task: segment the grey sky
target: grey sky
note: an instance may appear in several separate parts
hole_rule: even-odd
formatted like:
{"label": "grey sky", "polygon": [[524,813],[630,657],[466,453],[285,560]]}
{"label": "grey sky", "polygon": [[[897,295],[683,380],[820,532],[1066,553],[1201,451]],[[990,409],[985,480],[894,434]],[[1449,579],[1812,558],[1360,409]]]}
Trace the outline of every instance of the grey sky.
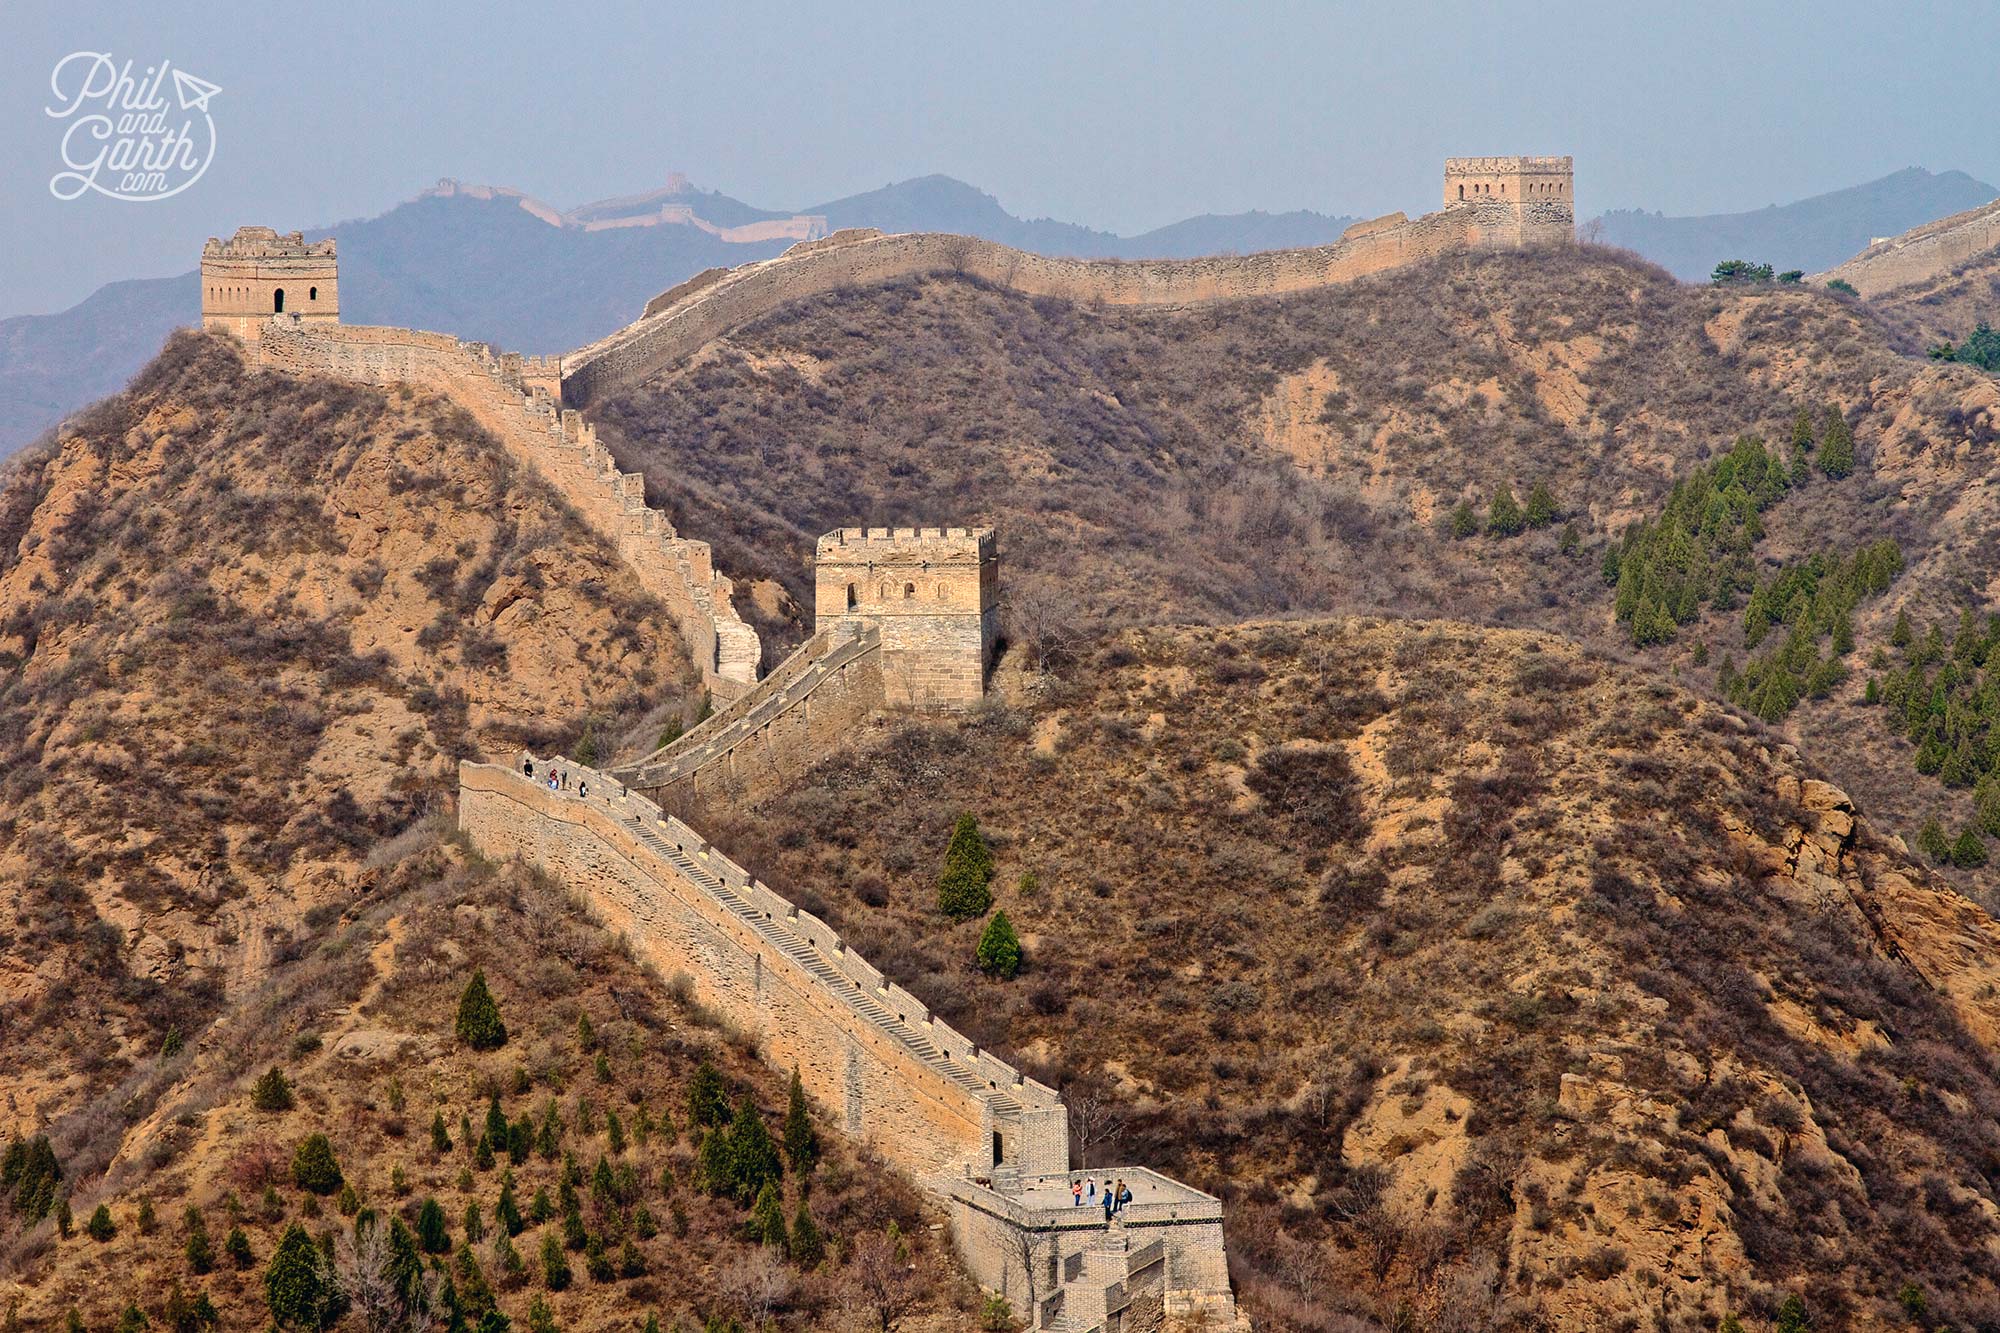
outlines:
{"label": "grey sky", "polygon": [[[203,237],[251,220],[291,229],[377,213],[446,175],[521,188],[561,206],[652,187],[672,171],[767,208],[802,205],[935,171],[994,192],[1009,210],[1131,232],[1200,212],[1303,208],[1364,215],[1435,207],[1440,160],[1451,153],[1574,153],[1581,212],[1632,205],[1690,214],[1761,207],[1916,165],[2000,180],[2000,141],[1980,105],[1991,96],[1996,4],[1732,0],[1731,4],[1513,3],[868,4],[762,5],[654,0],[612,4],[376,2],[184,4],[8,0],[0,25],[0,316],[61,308],[113,278],[167,274],[191,267]],[[51,197],[60,126],[43,114],[54,62],[76,49],[174,63],[217,84],[215,165],[183,196],[151,204]]]}

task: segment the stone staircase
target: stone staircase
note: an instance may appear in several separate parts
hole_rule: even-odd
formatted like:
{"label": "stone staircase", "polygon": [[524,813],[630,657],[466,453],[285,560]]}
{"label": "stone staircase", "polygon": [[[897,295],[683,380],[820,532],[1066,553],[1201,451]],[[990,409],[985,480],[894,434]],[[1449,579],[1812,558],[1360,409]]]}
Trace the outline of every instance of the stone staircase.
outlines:
{"label": "stone staircase", "polygon": [[[725,758],[737,746],[813,696],[819,687],[849,665],[880,649],[880,630],[842,625],[813,635],[756,685],[673,742],[640,759],[613,769],[614,775],[632,787],[651,790],[667,788]],[[797,753],[792,760],[802,765],[814,756]]]}

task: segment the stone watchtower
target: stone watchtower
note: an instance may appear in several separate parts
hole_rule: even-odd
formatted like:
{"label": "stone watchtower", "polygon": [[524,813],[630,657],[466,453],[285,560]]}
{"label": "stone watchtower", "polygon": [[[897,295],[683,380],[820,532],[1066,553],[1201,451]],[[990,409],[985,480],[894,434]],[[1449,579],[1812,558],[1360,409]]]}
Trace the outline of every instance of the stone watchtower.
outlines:
{"label": "stone watchtower", "polygon": [[[1499,225],[1512,233],[1494,238],[1519,244],[1555,241],[1569,242],[1574,240],[1573,157],[1450,157],[1445,162],[1443,199],[1445,211],[1502,204],[1506,220]],[[1500,212],[1487,206],[1483,212]]]}
{"label": "stone watchtower", "polygon": [[281,235],[269,227],[243,226],[227,242],[211,237],[204,246],[201,263],[203,328],[232,334],[247,342],[257,342],[264,322],[274,315],[292,315],[306,322],[338,322],[338,293],[334,239],[307,243],[299,231]]}
{"label": "stone watchtower", "polygon": [[843,529],[822,536],[816,551],[816,628],[823,630],[846,624],[875,629],[880,633],[885,702],[894,706],[957,707],[974,703],[983,696],[985,671],[997,637],[997,549],[992,528]]}

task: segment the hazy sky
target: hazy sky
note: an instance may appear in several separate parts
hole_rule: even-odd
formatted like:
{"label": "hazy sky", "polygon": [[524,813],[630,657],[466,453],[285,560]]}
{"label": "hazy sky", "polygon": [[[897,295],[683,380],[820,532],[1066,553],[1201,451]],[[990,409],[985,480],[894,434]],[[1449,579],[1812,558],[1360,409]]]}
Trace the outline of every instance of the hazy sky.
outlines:
{"label": "hazy sky", "polygon": [[[1455,154],[1574,153],[1581,213],[1626,206],[1693,213],[1762,207],[1917,165],[2000,181],[2000,142],[1989,115],[2000,4],[1731,0],[1730,4],[1522,3],[1065,3],[760,5],[679,0],[559,4],[240,0],[232,5],[5,0],[0,23],[0,316],[65,307],[107,280],[188,270],[204,237],[252,220],[288,229],[376,214],[445,176],[518,187],[562,206],[653,187],[672,171],[764,207],[797,207],[929,172],[952,174],[995,194],[1009,210],[1133,232],[1195,213],[1298,208],[1364,215],[1435,208],[1442,157]],[[213,166],[182,195],[153,203],[51,196],[63,124],[47,116],[52,67],[73,51],[104,51],[142,67],[166,60],[217,85]]]}

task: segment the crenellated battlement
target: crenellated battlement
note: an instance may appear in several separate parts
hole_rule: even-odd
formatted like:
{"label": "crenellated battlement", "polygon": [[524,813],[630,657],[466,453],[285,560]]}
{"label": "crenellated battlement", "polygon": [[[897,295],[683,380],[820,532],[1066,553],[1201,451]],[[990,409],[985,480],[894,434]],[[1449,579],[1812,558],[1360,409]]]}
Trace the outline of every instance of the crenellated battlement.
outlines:
{"label": "crenellated battlement", "polygon": [[815,550],[820,561],[919,559],[936,563],[968,561],[975,563],[996,557],[995,537],[992,528],[853,528],[844,528],[822,535]]}
{"label": "crenellated battlement", "polygon": [[855,528],[840,528],[821,537],[815,549],[815,625],[822,631],[842,627],[876,632],[880,638],[884,696],[891,705],[957,708],[975,702],[984,695],[985,670],[998,637],[998,550],[992,528]]}

